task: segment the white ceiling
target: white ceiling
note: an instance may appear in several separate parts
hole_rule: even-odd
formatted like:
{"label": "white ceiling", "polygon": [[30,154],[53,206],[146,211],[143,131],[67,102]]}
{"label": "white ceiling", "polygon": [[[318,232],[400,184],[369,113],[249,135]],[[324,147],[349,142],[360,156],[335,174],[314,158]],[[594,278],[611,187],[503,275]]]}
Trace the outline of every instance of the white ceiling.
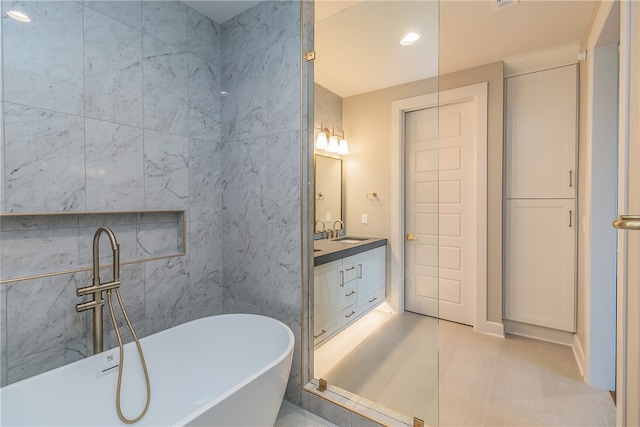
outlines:
{"label": "white ceiling", "polygon": [[222,23],[260,2],[260,0],[189,0],[191,1],[183,0],[183,2],[217,22]]}
{"label": "white ceiling", "polygon": [[[581,40],[596,1],[576,0],[520,0],[517,4],[495,11],[491,0],[440,0],[439,9],[433,10],[434,1],[380,1],[376,0],[354,1],[316,0],[316,20],[315,48],[317,55],[315,71],[315,81],[343,97],[477,66],[528,53],[577,42]],[[407,48],[399,45],[400,34],[417,27],[425,34],[421,43]]]}
{"label": "white ceiling", "polygon": [[[492,0],[360,0],[315,0],[315,49],[317,54],[314,69],[316,82],[344,97],[464,69],[580,41],[597,0],[520,0],[517,4],[495,11]],[[261,0],[192,0],[183,2],[221,23],[256,4]],[[407,30],[417,30],[423,33],[423,38],[413,46],[403,48],[398,42]]]}

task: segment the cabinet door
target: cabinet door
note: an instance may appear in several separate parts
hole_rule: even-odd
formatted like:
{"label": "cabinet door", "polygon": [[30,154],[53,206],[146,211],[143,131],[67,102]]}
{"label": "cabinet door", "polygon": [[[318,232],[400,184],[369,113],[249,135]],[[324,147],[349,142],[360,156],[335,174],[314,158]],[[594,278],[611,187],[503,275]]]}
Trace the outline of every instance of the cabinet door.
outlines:
{"label": "cabinet door", "polygon": [[506,154],[507,198],[574,198],[576,178],[577,104],[577,66],[564,67],[508,78],[506,85]]}
{"label": "cabinet door", "polygon": [[382,301],[380,297],[380,288],[384,289],[386,281],[386,245],[355,255],[354,256],[357,268],[357,280],[358,302],[359,306],[363,308],[376,304]]}
{"label": "cabinet door", "polygon": [[338,329],[339,317],[341,313],[341,308],[339,305],[339,289],[342,289],[340,276],[342,267],[342,260],[331,262],[314,268],[314,313],[313,321],[314,339],[314,344],[318,344],[328,337]]}
{"label": "cabinet door", "polygon": [[575,262],[576,253],[575,214],[575,201],[571,199],[517,199],[507,201],[506,234],[505,315],[506,319],[568,331],[575,332],[576,281]]}

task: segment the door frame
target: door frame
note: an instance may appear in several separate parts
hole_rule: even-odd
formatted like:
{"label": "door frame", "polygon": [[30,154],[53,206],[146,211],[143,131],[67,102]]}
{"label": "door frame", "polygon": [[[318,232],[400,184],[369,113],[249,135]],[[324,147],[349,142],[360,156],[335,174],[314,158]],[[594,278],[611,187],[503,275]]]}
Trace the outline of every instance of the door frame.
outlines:
{"label": "door frame", "polygon": [[468,101],[476,102],[476,139],[477,143],[476,158],[476,192],[478,210],[476,220],[476,309],[474,330],[481,333],[487,333],[487,162],[487,138],[488,82],[480,83],[444,91],[393,101],[391,107],[391,226],[389,242],[391,255],[390,264],[390,298],[389,305],[393,312],[399,314],[404,312],[405,230],[405,207],[404,184],[405,173],[404,160],[405,149],[404,138],[405,113],[421,109]]}

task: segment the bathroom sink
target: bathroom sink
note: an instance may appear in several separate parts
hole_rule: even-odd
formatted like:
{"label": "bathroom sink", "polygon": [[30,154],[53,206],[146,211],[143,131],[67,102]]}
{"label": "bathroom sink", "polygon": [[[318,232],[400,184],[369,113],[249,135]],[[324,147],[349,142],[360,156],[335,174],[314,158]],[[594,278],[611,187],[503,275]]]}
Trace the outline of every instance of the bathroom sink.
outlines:
{"label": "bathroom sink", "polygon": [[335,242],[350,243],[358,243],[367,240],[367,238],[362,238],[345,236],[334,240]]}

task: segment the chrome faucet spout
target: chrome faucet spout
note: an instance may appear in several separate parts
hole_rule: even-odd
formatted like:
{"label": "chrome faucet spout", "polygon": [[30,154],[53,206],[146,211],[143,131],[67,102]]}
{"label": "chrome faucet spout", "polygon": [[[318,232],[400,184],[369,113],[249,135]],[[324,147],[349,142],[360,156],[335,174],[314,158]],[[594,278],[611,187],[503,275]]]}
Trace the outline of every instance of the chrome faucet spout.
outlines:
{"label": "chrome faucet spout", "polygon": [[[314,232],[322,233],[327,231],[326,229],[326,225],[324,221],[320,219],[317,219],[314,226]],[[322,230],[318,231],[317,228],[318,228],[318,224],[319,222],[322,226]]]}
{"label": "chrome faucet spout", "polygon": [[[340,231],[344,229],[344,223],[340,220],[336,220],[335,222],[334,220],[333,227],[334,232],[333,234],[333,238],[335,238],[339,237],[339,235]],[[340,228],[336,228],[337,223],[338,224],[340,225]]]}

